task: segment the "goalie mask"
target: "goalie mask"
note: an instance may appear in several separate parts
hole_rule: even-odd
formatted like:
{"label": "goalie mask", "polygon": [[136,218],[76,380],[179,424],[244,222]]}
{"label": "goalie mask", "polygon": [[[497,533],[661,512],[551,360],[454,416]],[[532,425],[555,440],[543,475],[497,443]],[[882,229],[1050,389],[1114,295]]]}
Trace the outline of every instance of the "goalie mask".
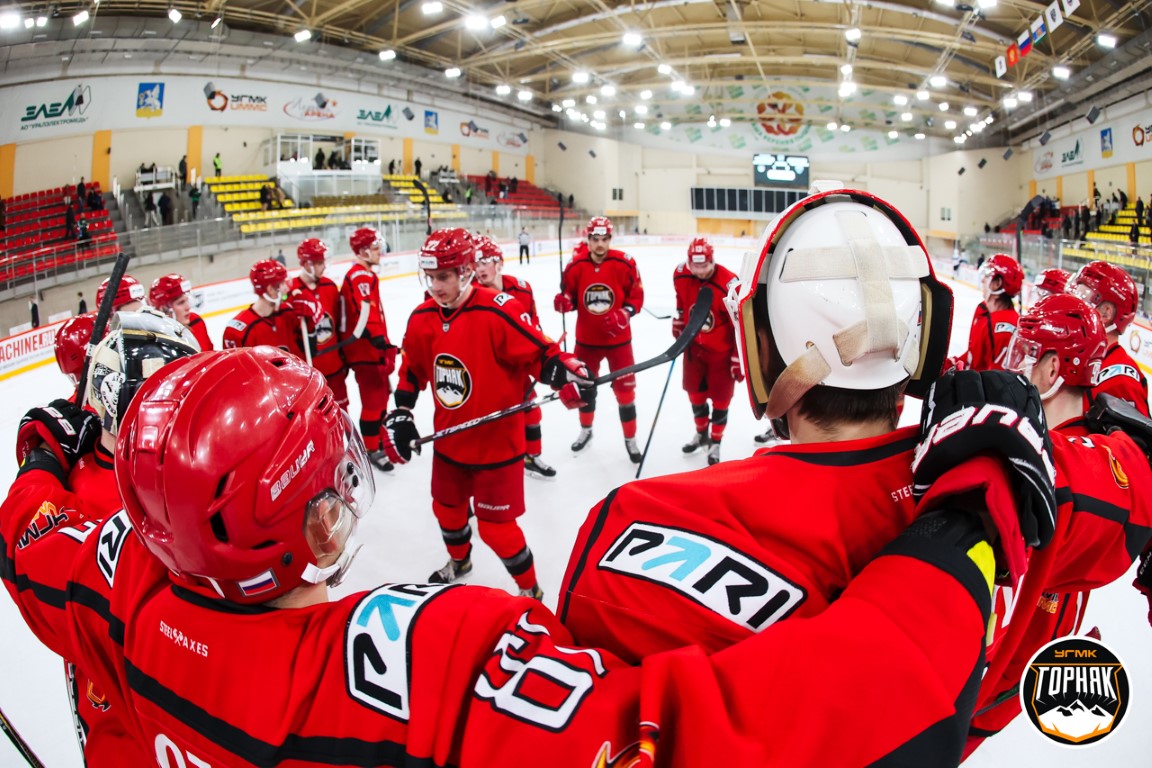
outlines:
{"label": "goalie mask", "polygon": [[170,361],[200,352],[199,345],[189,329],[151,307],[137,312],[119,312],[112,318],[109,331],[92,352],[87,382],[86,404],[99,418],[102,428],[113,436],[117,435],[121,418],[144,381]]}
{"label": "goalie mask", "polygon": [[738,327],[750,399],[756,417],[780,418],[812,388],[822,385],[859,391],[878,390],[908,381],[907,393],[921,398],[941,371],[949,343],[952,309],[952,292],[936,279],[929,257],[917,233],[899,212],[883,200],[857,190],[841,189],[816,193],[790,206],[766,229],[756,252],[747,254],[741,278],[725,302]]}

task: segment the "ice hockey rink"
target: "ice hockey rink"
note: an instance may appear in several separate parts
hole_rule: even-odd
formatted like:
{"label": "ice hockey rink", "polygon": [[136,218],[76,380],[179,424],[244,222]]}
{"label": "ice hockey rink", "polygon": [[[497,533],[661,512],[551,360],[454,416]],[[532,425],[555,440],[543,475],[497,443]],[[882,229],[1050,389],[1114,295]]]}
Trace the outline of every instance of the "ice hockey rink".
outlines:
{"label": "ice hockey rink", "polygon": [[[554,607],[573,537],[589,509],[614,488],[633,479],[637,467],[628,460],[612,394],[602,392],[591,445],[577,457],[568,449],[578,430],[577,415],[556,402],[543,407],[543,459],[559,471],[554,479],[525,478],[527,512],[520,520],[533,551],[546,605]],[[1148,766],[1152,756],[1152,631],[1146,619],[1148,604],[1131,586],[1132,574],[1091,595],[1084,628],[1099,627],[1104,642],[1120,655],[1130,675],[1131,703],[1117,734],[1093,746],[1076,748],[1059,747],[1044,739],[1023,716],[985,744],[965,763],[969,766]],[[376,473],[377,493],[372,512],[361,521],[362,549],[340,594],[372,587],[384,582],[421,582],[447,558],[430,505],[430,451],[390,473]],[[62,663],[31,635],[8,596],[0,599],[0,708],[49,768],[82,766],[65,695]],[[638,437],[642,447],[652,431],[651,447],[642,471],[645,477],[705,468],[704,453],[684,457],[680,448],[694,433],[690,408],[680,384],[680,365],[676,362],[657,423],[652,427],[670,366],[653,367],[637,376]],[[653,316],[673,313],[672,272],[685,253],[685,241],[647,242],[624,246],[636,257],[645,285],[646,309],[633,320],[634,350],[638,361],[658,354],[672,342],[671,321]],[[0,446],[13,446],[17,422],[27,407],[69,394],[66,380],[51,363],[1,382]],[[534,287],[543,329],[555,338],[562,334],[561,318],[551,308],[560,273],[556,247],[543,244],[529,266],[516,264],[514,244],[507,244],[505,272],[527,279]],[[738,385],[721,451],[723,461],[744,459],[761,447],[752,441],[765,425],[752,419],[743,385]],[[415,275],[401,275],[381,282],[392,340],[400,340],[408,315],[423,295]],[[514,590],[514,584],[495,555],[476,539],[473,554],[475,568],[465,582]],[[956,301],[952,335],[953,354],[966,347],[968,328],[979,294],[970,284],[953,282]],[[748,244],[718,247],[717,260],[737,273]],[[416,408],[416,423],[424,435],[432,430],[432,396],[425,391]],[[884,691],[879,690],[859,707],[883,727]],[[0,767],[24,764],[7,739],[0,739]],[[231,311],[207,318],[213,340],[217,343]],[[5,489],[15,476],[15,460],[0,462],[0,481]],[[919,416],[919,403],[909,400],[901,421],[912,424]],[[350,382],[353,415],[358,413],[356,387]],[[772,488],[764,488],[763,503],[771,509]],[[569,349],[575,316],[568,315]]]}

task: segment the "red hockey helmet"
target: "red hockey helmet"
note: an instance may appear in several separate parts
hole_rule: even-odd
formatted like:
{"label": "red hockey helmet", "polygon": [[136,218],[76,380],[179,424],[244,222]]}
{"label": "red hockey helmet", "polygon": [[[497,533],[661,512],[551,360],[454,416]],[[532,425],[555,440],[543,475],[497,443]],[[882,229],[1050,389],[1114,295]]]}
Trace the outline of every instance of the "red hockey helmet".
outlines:
{"label": "red hockey helmet", "polygon": [[1064,270],[1057,268],[1052,268],[1041,271],[1034,284],[1040,299],[1050,295],[1064,293],[1066,290],[1068,281],[1070,277],[1069,273]]}
{"label": "red hockey helmet", "polygon": [[502,248],[488,237],[483,235],[474,236],[477,248],[477,261],[490,260],[497,263],[503,263],[504,259]]}
{"label": "red hockey helmet", "polygon": [[370,248],[375,244],[379,244],[382,251],[385,249],[385,243],[375,229],[369,228],[359,228],[350,236],[349,240],[350,246],[354,254],[358,255],[366,249]]}
{"label": "red hockey helmet", "polygon": [[91,340],[95,322],[95,311],[68,318],[57,331],[54,344],[55,357],[60,370],[71,382],[74,387],[78,384],[80,374],[84,365],[88,346]]}
{"label": "red hockey helmet", "polygon": [[1084,300],[1072,294],[1058,293],[1041,299],[1019,318],[1018,327],[1007,349],[1003,368],[1028,375],[1032,367],[1048,352],[1056,352],[1060,361],[1060,383],[1081,387],[1090,387],[1094,385],[1107,348],[1106,334],[1098,313]]}
{"label": "red hockey helmet", "polygon": [[[122,277],[113,301],[113,311],[118,311],[126,305],[136,301],[143,303],[145,299],[145,288],[133,277],[126,274]],[[105,278],[97,289],[96,298],[96,308],[100,308],[110,278]]]}
{"label": "red hockey helmet", "polygon": [[476,259],[478,251],[477,242],[468,230],[461,228],[449,228],[433,232],[420,249],[419,266],[421,270],[432,270],[462,268],[472,265]]}
{"label": "red hockey helmet", "polygon": [[713,247],[705,238],[696,238],[690,243],[687,253],[687,260],[689,264],[706,264],[714,262],[714,256]]}
{"label": "red hockey helmet", "polygon": [[301,242],[297,250],[297,254],[299,262],[302,266],[312,263],[323,263],[327,260],[328,247],[319,238],[310,238]]}
{"label": "red hockey helmet", "polygon": [[1013,258],[1005,254],[995,254],[986,260],[980,268],[979,273],[982,279],[989,277],[999,277],[1001,281],[1001,290],[993,293],[1002,293],[1010,298],[1018,295],[1022,287],[1024,274],[1020,264]]}
{"label": "red hockey helmet", "polygon": [[1102,261],[1094,261],[1083,266],[1069,281],[1067,291],[1079,296],[1099,311],[1103,303],[1113,304],[1115,315],[1111,324],[1104,329],[1108,332],[1122,333],[1134,318],[1137,310],[1138,296],[1137,288],[1131,276],[1121,267]]}
{"label": "red hockey helmet", "polygon": [[271,287],[287,280],[287,271],[285,266],[272,259],[265,259],[255,263],[250,270],[250,278],[253,288],[257,295],[263,297]]}
{"label": "red hockey helmet", "polygon": [[322,374],[293,355],[268,346],[209,352],[168,365],[145,384],[125,415],[116,450],[117,483],[128,514],[145,547],[170,569],[174,581],[203,595],[244,604],[265,603],[305,583],[337,583],[356,552],[354,536],[357,519],[371,507],[375,483],[361,438],[334,398]]}
{"label": "red hockey helmet", "polygon": [[191,286],[190,281],[178,274],[173,273],[156,278],[149,291],[149,303],[155,308],[165,310],[169,309],[174,301],[191,292]]}
{"label": "red hockey helmet", "polygon": [[590,237],[594,235],[611,237],[613,233],[613,225],[609,218],[602,216],[595,216],[590,219],[585,229],[585,237]]}

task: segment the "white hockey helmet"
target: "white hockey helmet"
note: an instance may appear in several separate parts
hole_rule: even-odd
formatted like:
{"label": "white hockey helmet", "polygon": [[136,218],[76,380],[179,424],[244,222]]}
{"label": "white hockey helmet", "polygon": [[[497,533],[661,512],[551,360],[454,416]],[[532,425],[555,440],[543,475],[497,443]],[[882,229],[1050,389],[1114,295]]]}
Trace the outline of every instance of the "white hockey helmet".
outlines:
{"label": "white hockey helmet", "polygon": [[780,418],[813,387],[823,385],[852,390],[877,390],[909,380],[907,393],[922,397],[941,371],[949,341],[952,311],[952,292],[937,280],[923,242],[901,213],[884,201],[865,192],[846,188],[815,193],[789,207],[766,229],[756,252],[746,254],[741,279],[725,302],[738,328],[751,404],[756,417]]}

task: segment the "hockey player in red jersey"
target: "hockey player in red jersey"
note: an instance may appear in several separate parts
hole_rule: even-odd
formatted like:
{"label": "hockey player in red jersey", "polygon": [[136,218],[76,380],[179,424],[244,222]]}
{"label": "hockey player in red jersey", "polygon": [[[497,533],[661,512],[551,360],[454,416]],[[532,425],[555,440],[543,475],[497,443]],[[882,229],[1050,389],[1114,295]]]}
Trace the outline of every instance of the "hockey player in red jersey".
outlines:
{"label": "hockey player in red jersey", "polygon": [[[143,307],[146,294],[144,287],[133,276],[125,274],[122,278],[113,300],[112,311],[135,311]],[[102,303],[110,278],[105,278],[97,289],[96,298],[96,309],[98,310]]]}
{"label": "hockey player in red jersey", "polygon": [[191,283],[181,275],[173,273],[156,278],[151,286],[148,299],[151,306],[163,312],[191,331],[198,343],[201,351],[212,350],[214,346],[208,334],[207,326],[202,317],[192,311]]}
{"label": "hockey player in red jersey", "polygon": [[1003,356],[1016,326],[1019,316],[1013,301],[1021,289],[1024,277],[1020,264],[1010,256],[1003,254],[995,254],[987,259],[979,269],[983,301],[976,307],[971,326],[968,350],[950,361],[950,366],[962,370],[1002,370]]}
{"label": "hockey player in red jersey", "polygon": [[[592,217],[585,229],[587,252],[577,250],[563,272],[560,291],[554,299],[554,309],[561,313],[577,311],[575,355],[587,363],[592,376],[598,375],[602,361],[607,360],[611,372],[634,364],[630,320],[642,309],[644,294],[640,275],[632,257],[621,251],[610,248],[613,228],[608,217]],[[636,441],[635,376],[627,375],[614,380],[611,385],[617,399],[626,449],[632,462],[640,463],[642,455]],[[583,450],[591,439],[595,408],[595,394],[580,411],[581,432],[570,448],[575,452]]]}
{"label": "hockey player in red jersey", "polygon": [[[63,467],[71,467],[62,481],[70,492],[84,501],[85,510],[98,519],[110,516],[122,508],[113,470],[113,457],[120,418],[146,378],[170,361],[199,351],[189,330],[151,308],[114,315],[107,334],[94,349],[84,398],[89,410],[76,409],[74,400],[57,400],[48,406],[32,408],[21,422],[17,437],[17,458],[22,465],[35,448],[43,446],[60,453]],[[120,709],[113,708],[103,689],[66,658],[65,669],[68,693],[85,762],[89,766],[144,765],[148,755],[130,732],[130,722]],[[64,456],[63,446],[76,446],[76,454]],[[47,524],[51,514],[41,517]]]}
{"label": "hockey player in red jersey", "polygon": [[249,277],[257,300],[227,323],[223,336],[223,348],[249,347],[264,345],[275,346],[303,358],[300,335],[300,319],[303,318],[309,327],[313,327],[321,313],[319,303],[307,296],[285,297],[287,290],[287,269],[275,260],[267,259],[256,262],[251,269]]}
{"label": "hockey player in red jersey", "polygon": [[[715,652],[734,642],[829,610],[864,566],[918,516],[939,506],[969,510],[1001,532],[995,557],[1007,580],[1018,579],[1025,565],[1024,542],[1039,546],[1051,538],[1055,503],[1039,399],[1020,377],[1001,372],[952,374],[932,387],[929,429],[973,404],[1002,408],[1030,434],[987,422],[959,425],[950,433],[938,434],[912,427],[896,429],[896,402],[902,392],[924,397],[940,369],[950,336],[951,293],[936,277],[920,238],[898,211],[879,199],[855,190],[822,191],[791,206],[764,234],[758,255],[727,304],[739,325],[750,395],[757,417],[766,413],[793,444],[765,449],[749,459],[624,485],[592,510],[580,531],[565,576],[557,614],[580,643],[606,648],[627,660],[694,644]],[[934,765],[959,760],[981,666],[968,666],[967,705],[954,689],[938,699],[931,685],[894,709],[894,719],[931,702],[948,710],[937,730],[921,734]],[[974,386],[971,398],[951,394]],[[941,642],[950,630],[938,628]],[[978,391],[986,375],[988,391]]]}
{"label": "hockey player in red jersey", "polygon": [[391,471],[393,467],[381,450],[381,423],[392,388],[389,376],[395,371],[397,348],[390,342],[379,290],[379,279],[375,271],[386,247],[383,240],[373,228],[359,228],[351,235],[349,241],[356,262],[345,275],[340,291],[341,311],[339,338],[347,344],[341,349],[344,359],[355,375],[361,402],[359,426],[373,464],[383,471]]}
{"label": "hockey player in red jersey", "polygon": [[1034,284],[1035,296],[1034,304],[1047,296],[1066,292],[1067,284],[1070,276],[1067,271],[1057,268],[1050,268],[1042,271],[1038,276]]}
{"label": "hockey player in red jersey", "polygon": [[[115,467],[126,510],[105,518],[84,517],[85,501],[67,493],[57,476],[61,466],[50,451],[35,450],[0,507],[1,578],[29,626],[51,650],[84,663],[117,709],[123,707],[145,752],[189,765],[250,766],[390,765],[517,766],[546,762],[557,768],[609,765],[627,753],[642,767],[805,765],[863,766],[882,759],[947,715],[978,659],[989,608],[989,548],[967,516],[952,512],[911,528],[857,577],[824,615],[771,628],[711,658],[692,648],[648,658],[632,669],[605,651],[571,647],[571,637],[542,604],[497,590],[464,586],[387,585],[331,601],[328,586],[341,578],[352,558],[357,521],[372,504],[373,479],[360,439],[331,396],[320,373],[280,350],[264,347],[209,352],[167,365],[146,383],[122,420]],[[859,707],[879,690],[889,702],[920,701],[877,729],[873,709]]]}
{"label": "hockey player in red jersey", "polygon": [[[477,244],[467,229],[451,228],[432,233],[420,250],[420,269],[430,296],[410,316],[403,343],[403,363],[395,398],[397,408],[385,418],[384,449],[393,463],[406,463],[412,456],[411,442],[419,438],[411,413],[421,389],[431,384],[435,406],[434,427],[439,431],[523,402],[528,376],[559,389],[565,404],[573,408],[583,404],[576,386],[591,384],[585,365],[544,336],[523,305],[509,294],[473,284]],[[432,468],[432,504],[450,560],[428,578],[435,583],[449,583],[471,571],[471,515],[476,515],[479,536],[500,558],[523,595],[541,598],[532,553],[516,520],[524,511],[524,418],[522,412],[435,441]]]}
{"label": "hockey player in red jersey", "polygon": [[343,357],[336,331],[340,310],[340,288],[329,278],[324,276],[327,264],[328,247],[320,239],[310,238],[301,242],[296,251],[302,272],[289,284],[289,297],[306,296],[320,306],[322,315],[309,334],[309,342],[312,346],[310,363],[324,374],[341,407],[347,409],[349,405],[346,381],[348,369]]}
{"label": "hockey player in red jersey", "polygon": [[[686,261],[675,267],[673,278],[676,301],[676,313],[672,325],[673,336],[678,338],[702,286],[709,285],[713,288],[713,306],[708,319],[684,354],[683,386],[688,395],[695,423],[695,437],[681,449],[687,454],[706,449],[709,465],[720,462],[720,445],[726,425],[735,382],[744,380],[743,370],[736,347],[734,325],[724,305],[725,298],[738,279],[729,269],[715,263],[712,245],[703,238],[696,238],[689,244]],[[709,399],[712,403],[711,420],[709,416]]]}
{"label": "hockey player in red jersey", "polygon": [[1085,265],[1069,280],[1067,291],[1079,296],[1097,309],[1107,333],[1108,347],[1096,384],[1088,394],[1089,403],[1097,394],[1107,393],[1127,401],[1145,415],[1149,416],[1149,400],[1148,383],[1138,364],[1119,343],[1119,338],[1135,317],[1138,301],[1137,288],[1130,275],[1121,267],[1102,261],[1096,261]]}
{"label": "hockey player in red jersey", "polygon": [[87,348],[90,343],[95,323],[95,311],[72,317],[65,321],[58,330],[54,342],[54,352],[59,370],[68,378],[74,389],[78,385],[79,377],[87,359]]}
{"label": "hockey player in red jersey", "polygon": [[1019,687],[1029,660],[1043,645],[1055,639],[1079,633],[1091,590],[1121,578],[1147,546],[1152,530],[1152,472],[1141,449],[1123,433],[1104,434],[1095,416],[1085,417],[1086,395],[1096,379],[1105,355],[1106,335],[1102,322],[1092,307],[1075,295],[1054,294],[1041,300],[1021,316],[1018,328],[1008,348],[1004,368],[1026,375],[1039,391],[1052,435],[1058,505],[1055,534],[1050,546],[1031,555],[1025,579],[1016,590],[1003,588],[996,594],[993,632],[988,651],[989,667],[981,685],[966,752],[970,753],[986,738],[1001,731],[1021,711]]}
{"label": "hockey player in red jersey", "polygon": [[[475,267],[475,280],[481,286],[509,294],[518,300],[527,311],[533,326],[540,328],[532,286],[523,279],[503,274],[503,252],[499,245],[486,236],[476,236],[478,255]],[[526,472],[548,478],[556,476],[556,470],[541,459],[542,445],[541,423],[543,414],[537,406],[525,412],[525,436],[526,452],[524,463]],[[526,385],[525,399],[532,399],[536,396],[533,388],[534,382],[530,377]]]}

